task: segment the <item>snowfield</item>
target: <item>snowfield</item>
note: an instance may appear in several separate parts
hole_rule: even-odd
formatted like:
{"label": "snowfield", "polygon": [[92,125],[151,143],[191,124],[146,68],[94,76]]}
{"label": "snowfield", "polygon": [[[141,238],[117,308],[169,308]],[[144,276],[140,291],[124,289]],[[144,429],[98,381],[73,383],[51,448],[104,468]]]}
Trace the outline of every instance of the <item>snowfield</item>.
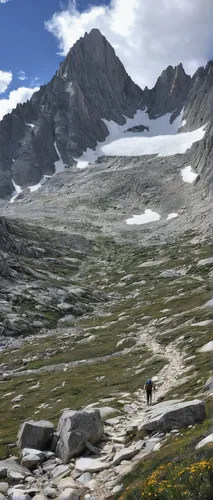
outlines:
{"label": "snowfield", "polygon": [[[77,168],[85,168],[90,163],[94,163],[100,156],[132,156],[157,155],[161,157],[170,156],[177,154],[183,154],[192,146],[194,142],[200,141],[205,135],[205,126],[191,132],[177,133],[182,124],[183,111],[172,124],[170,122],[171,114],[166,114],[154,120],[149,119],[148,114],[144,111],[138,111],[132,120],[127,118],[126,125],[120,126],[112,121],[103,120],[109,130],[109,134],[103,143],[98,143],[95,151],[89,149],[78,159]],[[128,130],[142,125],[148,128],[141,132],[135,132]]]}
{"label": "snowfield", "polygon": [[160,220],[160,216],[157,212],[153,212],[151,209],[147,209],[144,214],[138,215],[133,215],[133,217],[126,220],[126,222],[128,225],[132,225],[136,224],[139,225]]}
{"label": "snowfield", "polygon": [[182,178],[184,182],[191,183],[193,183],[197,177],[199,175],[195,173],[192,170],[191,166],[188,166],[181,170],[181,172]]}

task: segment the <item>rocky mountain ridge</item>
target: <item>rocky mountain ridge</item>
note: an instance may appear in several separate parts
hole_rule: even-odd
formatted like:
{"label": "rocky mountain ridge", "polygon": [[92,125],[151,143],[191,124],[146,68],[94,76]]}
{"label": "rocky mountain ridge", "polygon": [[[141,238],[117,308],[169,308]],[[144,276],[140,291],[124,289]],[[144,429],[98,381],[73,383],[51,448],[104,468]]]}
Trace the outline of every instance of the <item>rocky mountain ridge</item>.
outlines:
{"label": "rocky mountain ridge", "polygon": [[125,117],[133,117],[137,110],[146,108],[151,119],[167,113],[172,113],[172,122],[184,107],[184,119],[186,123],[180,131],[185,131],[197,128],[210,121],[205,138],[195,149],[195,164],[201,161],[202,168],[210,166],[212,151],[212,81],[213,63],[209,62],[206,68],[200,68],[192,78],[185,73],[182,64],[174,68],[170,66],[160,76],[154,88],[141,90],[129,77],[111,46],[98,30],[94,29],[82,38],[73,46],[51,82],[34,94],[29,102],[19,106],[0,121],[0,197],[9,197],[14,190],[14,182],[22,188],[38,184],[45,175],[52,176],[56,168],[55,164],[59,159],[66,167],[72,167],[87,148],[95,149],[97,142],[103,142],[108,134],[108,129],[103,120],[113,121],[121,125],[125,123]]}

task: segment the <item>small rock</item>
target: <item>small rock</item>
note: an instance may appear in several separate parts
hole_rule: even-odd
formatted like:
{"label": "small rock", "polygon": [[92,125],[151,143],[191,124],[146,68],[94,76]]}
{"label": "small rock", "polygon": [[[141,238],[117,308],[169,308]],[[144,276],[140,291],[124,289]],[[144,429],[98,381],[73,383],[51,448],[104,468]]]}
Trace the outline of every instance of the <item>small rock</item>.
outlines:
{"label": "small rock", "polygon": [[31,470],[37,466],[41,461],[41,459],[38,455],[34,454],[32,454],[24,456],[21,462],[21,464]]}
{"label": "small rock", "polygon": [[90,489],[89,490],[93,491],[97,491],[97,488],[98,484],[96,480],[94,479],[92,479],[92,480],[88,482],[86,486],[88,486],[86,487]]}
{"label": "small rock", "polygon": [[46,486],[43,491],[45,497],[52,498],[56,498],[57,496],[57,491],[53,488],[50,486]]}
{"label": "small rock", "polygon": [[5,495],[0,492],[0,500],[6,500],[6,497],[4,496]]}
{"label": "small rock", "polygon": [[92,480],[92,477],[90,473],[88,472],[83,474],[78,478],[78,482],[79,482],[84,485],[88,485],[86,484]]}
{"label": "small rock", "polygon": [[79,500],[80,498],[79,494],[78,494],[77,490],[69,489],[70,488],[66,489],[59,495],[59,500]]}
{"label": "small rock", "polygon": [[9,488],[9,484],[6,482],[0,482],[0,493],[5,494],[6,494]]}
{"label": "small rock", "polygon": [[122,451],[117,452],[115,456],[114,457],[113,462],[113,466],[119,465],[123,460],[127,460],[132,458],[133,457],[137,454],[139,450],[134,448],[128,447],[130,448],[124,448],[120,450]]}
{"label": "small rock", "polygon": [[51,472],[51,477],[53,478],[57,478],[59,476],[64,477],[64,476],[69,474],[70,473],[70,469],[69,465],[60,465],[56,467],[55,467],[52,473]]}
{"label": "small rock", "polygon": [[22,400],[23,400],[24,396],[23,395],[19,395],[17,396],[10,401],[13,402],[18,402]]}
{"label": "small rock", "polygon": [[122,492],[124,490],[124,486],[122,485],[118,485],[114,487],[112,491],[112,493],[116,494]]}
{"label": "small rock", "polygon": [[76,488],[76,484],[72,477],[68,477],[60,480],[57,484],[57,486],[59,490],[70,489],[74,489]]}

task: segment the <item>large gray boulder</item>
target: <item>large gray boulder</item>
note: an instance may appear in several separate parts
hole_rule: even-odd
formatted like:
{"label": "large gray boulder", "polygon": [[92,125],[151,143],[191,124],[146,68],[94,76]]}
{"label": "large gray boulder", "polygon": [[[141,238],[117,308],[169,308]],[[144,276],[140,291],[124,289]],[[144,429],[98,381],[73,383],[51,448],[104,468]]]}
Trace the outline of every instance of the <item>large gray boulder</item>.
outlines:
{"label": "large gray boulder", "polygon": [[147,419],[140,428],[149,432],[158,431],[169,432],[173,429],[177,429],[184,428],[197,423],[201,423],[206,417],[205,406],[204,402],[200,400],[194,400],[189,402],[179,402],[174,404],[165,402],[158,405],[151,410],[148,415]]}
{"label": "large gray boulder", "polygon": [[59,438],[56,449],[56,454],[65,464],[69,462],[72,457],[78,456],[83,453],[86,447],[86,443],[96,444],[100,442],[103,434],[103,426],[100,411],[97,409],[89,409],[86,411],[78,411],[66,410],[61,417],[58,426],[58,432]]}
{"label": "large gray boulder", "polygon": [[19,431],[18,437],[18,441],[17,446],[18,444],[19,449],[27,448],[31,448],[39,450],[44,450],[48,449],[51,445],[53,438],[54,430],[54,426],[51,422],[42,420],[43,421],[35,421],[31,420],[25,422],[21,427]]}

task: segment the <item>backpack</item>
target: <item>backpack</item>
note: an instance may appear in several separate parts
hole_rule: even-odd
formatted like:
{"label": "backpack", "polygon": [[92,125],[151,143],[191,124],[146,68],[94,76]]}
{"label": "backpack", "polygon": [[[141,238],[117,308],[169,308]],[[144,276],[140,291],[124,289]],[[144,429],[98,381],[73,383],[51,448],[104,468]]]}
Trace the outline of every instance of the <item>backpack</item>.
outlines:
{"label": "backpack", "polygon": [[148,379],[146,382],[146,390],[151,391],[153,387],[153,384],[151,379]]}

